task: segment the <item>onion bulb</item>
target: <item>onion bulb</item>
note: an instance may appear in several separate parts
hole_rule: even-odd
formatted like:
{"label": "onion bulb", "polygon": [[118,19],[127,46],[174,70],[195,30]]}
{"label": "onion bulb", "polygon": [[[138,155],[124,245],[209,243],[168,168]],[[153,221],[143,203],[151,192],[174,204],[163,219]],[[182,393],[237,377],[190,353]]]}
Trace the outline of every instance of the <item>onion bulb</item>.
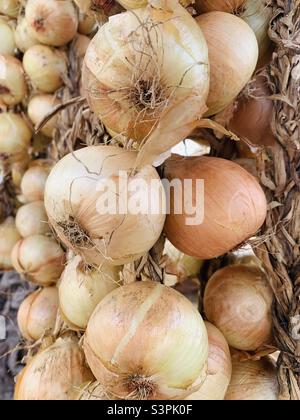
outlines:
{"label": "onion bulb", "polygon": [[137,153],[112,146],[94,146],[84,148],[66,156],[55,166],[48,178],[45,191],[45,204],[50,222],[63,243],[77,254],[80,254],[86,263],[99,266],[105,261],[114,265],[121,265],[125,263],[134,261],[149,251],[159,238],[162,231],[165,219],[165,195],[162,184],[156,171],[151,165],[133,173]]}
{"label": "onion bulb", "polygon": [[19,0],[0,0],[0,13],[8,16],[14,18],[16,18],[18,15],[20,7],[20,4]]}
{"label": "onion bulb", "polygon": [[31,158],[29,154],[25,154],[19,158],[17,161],[12,163],[11,166],[11,174],[13,185],[19,190],[20,188],[22,179],[28,167]]}
{"label": "onion bulb", "polygon": [[65,322],[69,325],[71,329],[80,330],[84,330],[87,326],[89,320],[95,308],[104,297],[113,290],[119,286],[119,274],[120,268],[107,265],[97,268],[90,267],[84,264],[79,256],[77,256],[67,264],[66,268],[62,276],[59,286],[59,293],[60,311]]}
{"label": "onion bulb", "polygon": [[165,115],[173,115],[167,118],[169,126],[165,123],[163,128],[166,135],[174,129],[174,120],[188,117],[196,120],[202,116],[206,109],[206,102],[209,85],[209,71],[207,46],[201,30],[188,12],[175,1],[170,0],[164,3],[156,2],[145,8],[119,14],[110,18],[109,22],[101,27],[88,48],[83,68],[83,85],[86,97],[91,108],[108,128],[118,134],[122,134],[136,141],[143,141],[147,139]]}
{"label": "onion bulb", "polygon": [[258,267],[243,265],[232,265],[217,271],[210,279],[205,290],[204,303],[204,310],[208,320],[218,327],[224,335],[230,346],[239,350],[250,351],[255,351],[266,345],[272,344],[272,317],[271,313],[273,297],[272,291],[268,285],[264,274]]}
{"label": "onion bulb", "polygon": [[135,282],[117,289],[112,292],[101,301],[89,321],[85,337],[84,348],[88,363],[97,380],[104,386],[105,390],[118,398],[141,399],[182,399],[193,392],[193,384],[198,377],[205,378],[208,354],[208,342],[206,329],[201,317],[197,310],[184,296],[170,288],[154,282]]}
{"label": "onion bulb", "polygon": [[228,13],[220,12],[211,12],[198,16],[196,20],[204,34],[208,47],[209,59],[211,72],[210,77],[210,89],[207,102],[208,110],[207,115],[213,115],[225,109],[235,98],[239,94],[249,81],[256,67],[258,58],[258,44],[253,30],[241,19]]}
{"label": "onion bulb", "polygon": [[[225,159],[210,157],[191,157],[185,158],[176,156],[168,160],[165,165],[165,175],[170,181],[174,180],[192,180],[191,189],[190,205],[188,210],[183,208],[179,215],[177,210],[182,202],[181,194],[171,194],[170,213],[167,217],[165,228],[166,236],[174,246],[182,252],[200,259],[212,259],[232,250],[255,234],[266,218],[267,207],[265,195],[257,180],[244,169],[235,163]],[[197,180],[204,180],[204,191],[197,187]],[[188,189],[184,189],[187,195]],[[192,203],[191,199],[197,201]]]}
{"label": "onion bulb", "polygon": [[256,361],[249,360],[244,362],[233,360],[233,367],[232,378],[225,399],[228,400],[278,400],[279,390],[275,366],[269,358],[263,358],[263,359]]}
{"label": "onion bulb", "polygon": [[15,221],[13,217],[8,217],[4,222],[0,224],[0,270],[2,271],[11,270],[12,268],[11,254],[12,250],[16,244],[21,238],[19,233],[15,225]]}
{"label": "onion bulb", "polygon": [[147,6],[148,2],[148,0],[118,0],[118,1],[124,8],[128,10],[135,9],[143,8]]}
{"label": "onion bulb", "polygon": [[29,32],[29,30],[27,22],[25,18],[22,18],[18,23],[16,28],[15,31],[15,42],[17,47],[21,52],[25,53],[29,48],[38,44],[40,44],[39,43],[36,38],[33,37],[32,33]]}
{"label": "onion bulb", "polygon": [[119,5],[117,1],[113,0],[74,0],[81,12],[96,17],[98,22],[102,23],[106,21],[108,16],[112,16],[115,15],[123,10],[121,6]]}
{"label": "onion bulb", "polygon": [[61,51],[42,45],[34,45],[25,52],[23,59],[23,64],[25,72],[27,73],[34,88],[46,93],[52,93],[62,86],[63,82],[62,78],[67,72],[67,63],[65,54]]}
{"label": "onion bulb", "polygon": [[45,210],[43,201],[37,201],[25,205],[19,208],[17,212],[16,219],[16,226],[20,234],[23,238],[38,234],[46,234],[51,232],[50,228],[48,223],[46,211]]}
{"label": "onion bulb", "polygon": [[77,31],[78,25],[78,19],[77,12],[72,1],[70,0],[46,0],[28,0],[25,10],[25,16],[29,29],[32,34],[40,43],[57,47],[65,45],[73,39]]}
{"label": "onion bulb", "polygon": [[218,11],[230,13],[234,13],[238,12],[240,8],[242,8],[246,0],[196,0],[196,2],[195,7],[198,12],[203,13],[207,12]]}
{"label": "onion bulb", "polygon": [[28,126],[24,120],[20,115],[14,113],[8,112],[10,113],[3,112],[5,113],[0,113],[0,153],[3,153],[14,156],[18,161],[18,157],[23,154],[26,153],[29,147],[32,134]]}
{"label": "onion bulb", "polygon": [[208,370],[206,379],[198,391],[189,396],[186,400],[224,400],[227,389],[231,379],[232,367],[231,355],[228,344],[222,333],[213,325],[205,321],[205,323],[207,329],[209,346],[208,365]]}
{"label": "onion bulb", "polygon": [[89,37],[84,35],[78,34],[74,40],[74,46],[76,54],[78,57],[83,59],[85,55],[91,40],[90,39]]}
{"label": "onion bulb", "polygon": [[[53,95],[45,94],[41,94],[33,97],[30,101],[28,105],[28,114],[30,118],[34,125],[37,125],[61,102]],[[56,127],[57,121],[57,115],[49,120],[41,129],[41,133],[48,137],[52,137],[53,132]]]}
{"label": "onion bulb", "polygon": [[18,242],[13,249],[11,256],[13,266],[19,274],[24,275],[30,281],[41,286],[48,286],[54,284],[59,280],[60,276],[64,269],[65,257],[64,253],[54,239],[41,235],[33,235]]}
{"label": "onion bulb", "polygon": [[14,32],[13,28],[10,24],[9,21],[2,20],[0,16],[0,55],[14,55],[15,49],[16,47],[14,37]]}
{"label": "onion bulb", "polygon": [[18,59],[9,55],[0,55],[0,98],[6,105],[10,106],[19,104],[25,97],[27,93],[27,87],[24,73],[23,69],[22,64]]}
{"label": "onion bulb", "polygon": [[80,12],[79,15],[79,19],[78,32],[81,34],[85,35],[89,35],[96,31],[97,27],[97,23],[95,17],[87,14],[85,13]]}
{"label": "onion bulb", "polygon": [[38,162],[36,165],[29,168],[25,173],[22,179],[21,186],[21,191],[26,201],[29,202],[43,201],[44,197],[44,192],[47,178],[50,170],[48,166],[43,164],[39,165]]}
{"label": "onion bulb", "polygon": [[14,399],[17,400],[69,400],[68,394],[85,382],[92,381],[93,377],[90,371],[86,365],[84,355],[78,344],[77,339],[69,337],[65,338],[60,338],[51,346],[41,351],[35,356],[30,361],[17,378]]}
{"label": "onion bulb", "polygon": [[40,340],[46,333],[50,333],[54,330],[58,309],[58,291],[56,287],[45,287],[47,288],[40,289],[30,294],[21,304],[18,313],[18,324],[21,334],[26,340],[33,341]]}

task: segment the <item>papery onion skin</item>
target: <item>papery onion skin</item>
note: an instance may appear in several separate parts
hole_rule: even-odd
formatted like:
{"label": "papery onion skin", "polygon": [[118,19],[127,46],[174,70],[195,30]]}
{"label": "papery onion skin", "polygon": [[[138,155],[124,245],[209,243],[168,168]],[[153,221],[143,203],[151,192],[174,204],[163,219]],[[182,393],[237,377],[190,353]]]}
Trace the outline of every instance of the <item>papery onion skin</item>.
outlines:
{"label": "papery onion skin", "polygon": [[0,153],[4,153],[12,156],[16,158],[16,160],[27,151],[31,141],[32,134],[30,129],[24,120],[20,115],[10,112],[4,112],[0,114]]}
{"label": "papery onion skin", "polygon": [[136,282],[117,289],[101,301],[90,319],[85,337],[84,348],[88,363],[97,379],[101,382],[105,389],[120,398],[141,399],[183,399],[192,392],[192,385],[200,375],[205,378],[208,353],[208,342],[206,328],[199,313],[185,297],[172,289],[154,282]]}
{"label": "papery onion skin", "polygon": [[[37,95],[33,97],[30,101],[28,105],[28,114],[32,122],[37,126],[56,106],[60,104],[60,102],[54,95],[40,94],[42,95]],[[52,137],[54,129],[56,128],[58,116],[55,115],[42,127],[40,131],[46,136],[50,138]]]}
{"label": "papery onion skin", "polygon": [[14,54],[16,47],[14,37],[14,31],[12,27],[9,23],[10,22],[3,21],[5,20],[2,21],[0,16],[0,43],[1,41],[0,48],[0,55],[14,55]]}
{"label": "papery onion skin", "polygon": [[0,0],[0,13],[9,16],[13,18],[16,18],[18,15],[20,7],[20,3],[19,0]]}
{"label": "papery onion skin", "polygon": [[202,13],[207,12],[218,11],[230,13],[234,13],[238,11],[244,4],[246,0],[196,0],[196,4],[195,6],[197,11]]}
{"label": "papery onion skin", "polygon": [[204,310],[208,320],[218,327],[224,335],[230,346],[239,350],[250,351],[255,351],[266,345],[272,345],[272,310],[273,294],[268,284],[264,273],[258,267],[242,265],[229,266],[217,271],[210,279],[205,290],[204,301]]}
{"label": "papery onion skin", "polygon": [[23,70],[22,63],[16,58],[9,55],[0,55],[0,98],[6,105],[10,106],[19,104],[25,97],[27,93],[27,87],[25,79],[25,75]]}
{"label": "papery onion skin", "polygon": [[227,341],[223,335],[215,326],[208,322],[205,323],[207,329],[209,345],[208,368],[207,376],[204,382],[198,391],[190,395],[186,400],[224,400],[231,378],[232,370],[232,364],[230,350]]}
{"label": "papery onion skin", "polygon": [[92,383],[89,383],[83,384],[74,392],[72,396],[72,400],[81,400],[79,401],[88,400],[116,400],[116,399],[113,395],[109,395],[105,390],[105,389],[100,383],[96,382]]}
{"label": "papery onion skin", "polygon": [[47,0],[46,2],[43,0],[28,0],[25,10],[25,17],[29,28],[34,37],[41,43],[46,45],[59,47],[65,45],[73,39],[77,31],[78,25],[78,18],[76,10],[71,0]]}
{"label": "papery onion skin", "polygon": [[198,103],[197,110],[199,119],[206,109],[206,102],[209,86],[209,70],[207,46],[201,30],[186,10],[176,2],[169,1],[162,5],[152,4],[145,8],[127,12],[111,17],[109,22],[102,26],[88,48],[83,67],[83,85],[86,97],[91,108],[106,126],[115,133],[122,134],[139,142],[146,140],[159,122],[162,115],[173,110],[188,99],[192,98]]}
{"label": "papery onion skin", "polygon": [[20,305],[18,313],[18,324],[20,332],[25,339],[31,341],[36,341],[43,337],[45,333],[50,333],[54,330],[59,304],[58,295],[58,291],[56,287],[50,287],[46,288],[40,289],[30,294]]}
{"label": "papery onion skin", "polygon": [[49,286],[54,284],[59,280],[60,276],[63,271],[65,262],[65,254],[55,240],[42,235],[33,235],[18,242],[13,249],[11,256],[13,266],[17,272],[25,276],[30,281],[41,286]]}
{"label": "papery onion skin", "polygon": [[207,116],[215,115],[225,109],[235,98],[239,94],[249,81],[256,67],[258,58],[258,44],[253,30],[241,19],[228,13],[220,12],[211,12],[198,16],[196,20],[204,34],[208,47],[210,67],[210,89],[207,102],[208,109]]}
{"label": "papery onion skin", "polygon": [[[146,190],[140,191],[134,195],[140,197],[140,203],[144,203],[146,199],[159,206],[156,214],[151,214],[150,207],[144,209],[144,214],[137,214],[131,211],[127,206],[122,214],[118,211],[128,191],[126,187],[119,192],[120,171],[128,175],[132,173],[136,158],[136,153],[113,146],[97,146],[84,148],[66,156],[54,167],[47,181],[45,193],[45,206],[50,221],[63,243],[76,253],[81,255],[86,263],[98,266],[105,261],[114,265],[121,265],[125,263],[134,261],[149,251],[159,238],[165,221],[165,195],[158,174],[153,167],[147,166],[128,180],[144,180],[147,186]],[[105,198],[102,185],[115,202],[117,196],[117,215],[114,210],[109,214],[104,214],[98,204]],[[113,182],[117,186],[118,194],[111,190],[108,182]],[[157,188],[152,188],[148,192],[151,181],[156,182]],[[129,191],[129,201],[132,195]]]}
{"label": "papery onion skin", "polygon": [[233,365],[232,378],[225,399],[226,400],[278,400],[279,394],[279,389],[276,372],[276,368],[269,358],[262,358],[261,360],[255,361],[250,360],[242,362],[233,359]]}
{"label": "papery onion skin", "polygon": [[15,30],[15,42],[17,47],[21,52],[25,53],[29,48],[38,44],[39,44],[38,40],[35,39],[31,33],[29,33],[28,25],[26,20],[27,19],[23,18],[18,22],[18,24]]}
{"label": "papery onion skin", "polygon": [[[174,197],[171,193],[171,211],[166,220],[165,231],[167,237],[175,247],[184,253],[200,259],[212,259],[232,250],[256,233],[265,220],[267,209],[265,194],[255,178],[244,169],[235,163],[225,159],[210,157],[191,157],[185,158],[174,156],[165,163],[165,175],[170,181],[174,179],[185,180],[193,180],[193,198],[196,193],[195,180],[204,180],[204,217],[203,223],[196,225],[186,225],[186,218],[191,216],[186,214],[174,214]],[[197,206],[203,205],[201,196]],[[201,215],[201,209],[197,212]]]}
{"label": "papery onion skin", "polygon": [[59,283],[59,291],[60,311],[63,318],[70,328],[76,330],[85,330],[89,320],[94,310],[102,299],[113,290],[118,287],[120,280],[119,276],[120,268],[118,267],[105,265],[98,268],[86,267],[79,256],[78,256],[69,261]]}
{"label": "papery onion skin", "polygon": [[20,234],[23,238],[38,234],[46,234],[51,232],[51,230],[48,221],[47,215],[45,210],[43,201],[36,201],[31,203],[27,204],[19,208],[16,215],[16,226]]}
{"label": "papery onion skin", "polygon": [[0,270],[5,271],[11,270],[12,268],[11,254],[12,250],[16,244],[21,238],[17,230],[15,225],[15,221],[13,217],[8,217],[4,222],[0,224]]}
{"label": "papery onion skin", "polygon": [[23,195],[27,202],[43,201],[44,197],[44,192],[46,183],[49,173],[49,169],[45,166],[40,166],[36,165],[38,166],[33,166],[28,169],[25,173],[22,179],[21,186],[21,191]]}
{"label": "papery onion skin", "polygon": [[17,400],[69,400],[69,393],[85,382],[92,381],[93,377],[90,371],[86,365],[84,355],[78,344],[76,339],[59,338],[52,346],[40,352],[32,358],[17,378],[14,399]]}

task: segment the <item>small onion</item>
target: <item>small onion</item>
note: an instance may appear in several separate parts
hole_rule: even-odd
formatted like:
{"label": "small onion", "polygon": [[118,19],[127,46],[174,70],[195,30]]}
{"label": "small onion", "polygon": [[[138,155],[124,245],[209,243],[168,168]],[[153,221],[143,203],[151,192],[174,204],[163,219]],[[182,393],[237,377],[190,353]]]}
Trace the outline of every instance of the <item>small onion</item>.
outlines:
{"label": "small onion", "polygon": [[[112,146],[96,146],[84,148],[66,156],[54,167],[48,178],[45,191],[45,204],[50,222],[65,245],[76,253],[81,255],[84,261],[89,264],[100,265],[106,260],[115,265],[121,265],[125,263],[134,261],[149,251],[159,238],[162,231],[165,219],[165,194],[157,172],[152,166],[147,166],[131,176],[135,164],[137,153]],[[140,213],[130,209],[130,201],[135,198],[144,207]],[[134,183],[143,182],[143,188],[135,189]],[[157,211],[152,211],[150,203],[155,203]],[[106,200],[112,202],[112,207],[106,208]],[[124,186],[123,182],[128,174],[128,185]],[[135,191],[133,195],[130,191],[131,186]]]}
{"label": "small onion", "polygon": [[38,234],[46,234],[51,232],[48,222],[47,215],[45,210],[43,201],[37,201],[25,205],[19,208],[16,217],[16,226],[19,232],[23,238]]}
{"label": "small onion", "polygon": [[21,304],[18,313],[18,324],[21,334],[26,340],[33,341],[41,339],[46,333],[50,333],[54,329],[58,310],[58,291],[56,287],[46,287],[30,294]]}
{"label": "small onion", "polygon": [[205,324],[207,329],[209,345],[208,366],[208,370],[207,377],[199,390],[188,397],[187,400],[224,400],[231,378],[232,366],[231,356],[228,344],[222,333],[214,326],[206,321]]}
{"label": "small onion", "polygon": [[118,1],[124,8],[128,10],[135,9],[143,8],[147,6],[148,2],[148,0],[118,0]]}
{"label": "small onion", "polygon": [[50,168],[46,165],[41,164],[40,166],[38,163],[36,165],[29,168],[25,173],[22,179],[21,186],[21,191],[26,201],[29,202],[43,201],[44,197],[44,192],[47,179],[49,174]]}
{"label": "small onion", "polygon": [[204,303],[204,310],[208,320],[218,327],[224,335],[230,346],[239,350],[250,351],[254,351],[266,345],[272,344],[272,318],[271,311],[272,307],[273,295],[271,290],[267,283],[265,275],[258,267],[243,265],[232,265],[217,271],[210,279],[205,290]]}
{"label": "small onion", "polygon": [[78,34],[76,38],[74,40],[74,46],[76,53],[78,57],[83,59],[85,55],[89,45],[91,41],[89,37],[84,35]]}
{"label": "small onion", "polygon": [[233,360],[233,367],[232,378],[225,399],[230,400],[278,400],[279,394],[279,389],[275,367],[270,358],[264,358],[258,361],[252,361],[250,360],[243,362]]}
{"label": "small onion", "polygon": [[16,161],[11,164],[11,175],[14,186],[19,190],[20,188],[22,179],[28,167],[29,161],[30,163],[30,158],[29,154],[24,154]]}
{"label": "small onion", "polygon": [[210,89],[207,104],[209,109],[206,115],[213,115],[225,109],[235,98],[239,94],[249,81],[257,65],[258,53],[258,44],[253,30],[241,19],[228,13],[220,12],[211,12],[199,16],[196,19],[206,39],[208,47],[210,67],[211,71],[210,76]]}
{"label": "small onion", "polygon": [[27,152],[31,140],[32,134],[28,126],[24,120],[20,115],[12,113],[5,113],[0,113],[0,153],[8,154],[16,157],[17,161],[19,156]]}
{"label": "small onion", "polygon": [[27,87],[24,73],[23,69],[22,64],[18,59],[9,55],[0,55],[0,98],[6,105],[10,106],[19,104],[25,97],[27,93]]}
{"label": "small onion", "polygon": [[197,11],[202,13],[207,12],[218,11],[230,13],[234,13],[238,12],[239,9],[242,8],[246,0],[196,0],[196,2],[195,7]]}
{"label": "small onion", "polygon": [[41,286],[48,286],[54,284],[59,280],[60,276],[64,269],[65,257],[64,253],[54,239],[41,235],[33,235],[18,242],[13,249],[11,256],[12,263],[17,272],[25,276],[30,281]]}
{"label": "small onion", "polygon": [[67,74],[67,63],[65,54],[61,51],[42,45],[34,45],[25,52],[23,59],[23,65],[25,71],[29,77],[31,82],[35,89],[39,90],[46,93],[53,93],[64,84],[62,79],[63,75]]}
{"label": "small onion", "polygon": [[98,21],[102,23],[106,21],[108,16],[112,16],[119,13],[123,10],[121,6],[114,0],[74,0],[81,12],[87,14],[91,16],[96,16]]}
{"label": "small onion", "polygon": [[11,25],[6,21],[0,19],[0,55],[14,55],[15,49],[16,47],[14,37],[14,31]]}
{"label": "small onion", "polygon": [[30,48],[40,43],[33,37],[33,36],[29,31],[28,25],[26,20],[27,19],[23,18],[18,22],[18,24],[15,31],[15,42],[17,47],[20,51],[24,53]]}
{"label": "small onion", "polygon": [[12,268],[11,254],[12,250],[18,241],[21,239],[17,229],[16,230],[15,222],[14,218],[10,217],[0,224],[0,270],[4,271],[5,270],[11,270]]}
{"label": "small onion", "polygon": [[89,15],[85,13],[80,12],[79,17],[78,33],[85,35],[89,35],[96,31],[97,29],[97,22],[94,16]]}
{"label": "small onion", "polygon": [[[30,118],[34,125],[38,125],[46,116],[49,113],[61,102],[53,95],[41,94],[33,97],[30,101],[28,105],[28,114]],[[53,132],[56,127],[57,121],[57,115],[53,116],[41,129],[41,133],[48,137],[52,137]]]}
{"label": "small onion", "polygon": [[20,7],[20,3],[19,0],[0,0],[0,13],[1,13],[10,17],[15,18],[18,16],[19,11]]}
{"label": "small onion", "polygon": [[70,0],[46,0],[28,0],[25,10],[25,16],[29,29],[32,34],[40,43],[52,46],[63,46],[72,40],[77,32],[78,24],[78,18],[76,10],[72,1]]}
{"label": "small onion", "polygon": [[89,322],[85,337],[84,348],[88,363],[93,373],[108,392],[121,398],[140,399],[182,399],[193,392],[193,384],[200,375],[205,379],[208,353],[208,342],[206,328],[199,313],[185,297],[172,289],[154,282],[136,282],[117,289],[104,298],[97,307]]}
{"label": "small onion", "polygon": [[92,381],[93,377],[90,371],[86,365],[84,355],[75,338],[59,338],[53,345],[42,351],[32,358],[17,378],[14,399],[17,400],[69,400],[69,393],[85,382]]}
{"label": "small onion", "polygon": [[[235,163],[225,159],[210,157],[191,157],[185,158],[176,156],[168,160],[165,165],[165,176],[171,181],[175,179],[180,180],[192,180],[192,199],[198,194],[198,201],[195,214],[204,217],[203,222],[193,221],[194,225],[187,224],[187,218],[192,217],[184,212],[176,215],[176,208],[181,202],[181,196],[177,195],[174,203],[174,194],[171,195],[171,211],[166,220],[165,229],[166,235],[173,245],[182,252],[200,259],[209,259],[217,257],[235,248],[256,233],[265,220],[267,208],[265,194],[255,178],[244,169]],[[196,188],[196,180],[204,180],[203,198]]]}
{"label": "small onion", "polygon": [[89,320],[95,308],[104,297],[113,290],[118,287],[119,279],[119,274],[120,268],[107,265],[97,268],[87,266],[82,262],[81,258],[77,256],[67,264],[66,268],[62,276],[59,286],[59,294],[60,310],[63,318],[71,329],[80,330],[84,330],[87,326]]}

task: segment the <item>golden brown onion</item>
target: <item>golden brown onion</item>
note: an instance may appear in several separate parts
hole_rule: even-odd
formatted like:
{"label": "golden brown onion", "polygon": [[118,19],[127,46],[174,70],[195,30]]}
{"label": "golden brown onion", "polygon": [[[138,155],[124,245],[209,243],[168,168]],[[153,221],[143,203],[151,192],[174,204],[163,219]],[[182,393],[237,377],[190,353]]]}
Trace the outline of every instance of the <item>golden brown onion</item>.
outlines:
{"label": "golden brown onion", "polygon": [[7,270],[11,270],[12,268],[11,254],[12,250],[16,244],[21,238],[15,225],[15,221],[13,217],[8,217],[4,222],[0,224],[0,270],[4,271]]}
{"label": "golden brown onion", "polygon": [[25,205],[19,208],[16,215],[16,226],[21,236],[25,238],[34,235],[39,234],[43,235],[51,232],[51,230],[48,221],[47,215],[45,210],[43,201],[37,201]]}
{"label": "golden brown onion", "polygon": [[23,101],[27,93],[27,87],[24,73],[23,69],[22,64],[18,59],[9,55],[0,55],[0,98],[5,104],[9,106],[16,105]]}
{"label": "golden brown onion", "polygon": [[[33,97],[30,101],[28,105],[28,114],[30,118],[34,125],[38,125],[56,106],[60,104],[60,101],[53,95],[41,94]],[[53,132],[56,127],[57,121],[58,116],[56,115],[50,119],[41,129],[41,133],[48,137],[52,137]]]}
{"label": "golden brown onion", "polygon": [[0,0],[0,13],[1,13],[10,17],[15,18],[17,17],[19,12],[20,6],[20,1],[18,0]]}

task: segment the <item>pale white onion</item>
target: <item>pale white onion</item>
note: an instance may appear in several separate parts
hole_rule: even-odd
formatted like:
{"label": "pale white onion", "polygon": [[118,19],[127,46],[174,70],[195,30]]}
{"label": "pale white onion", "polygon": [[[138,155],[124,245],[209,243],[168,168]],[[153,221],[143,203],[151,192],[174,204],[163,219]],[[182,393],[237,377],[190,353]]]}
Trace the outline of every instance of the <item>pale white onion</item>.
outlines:
{"label": "pale white onion", "polygon": [[16,58],[9,55],[0,55],[0,98],[7,106],[16,105],[21,102],[25,97],[27,93],[27,87],[25,79],[24,71],[21,62]]}
{"label": "pale white onion", "polygon": [[16,244],[21,238],[19,233],[15,225],[15,221],[13,217],[8,217],[4,222],[0,224],[0,270],[11,270],[12,268],[11,254],[12,250]]}
{"label": "pale white onion", "polygon": [[24,53],[31,47],[40,43],[33,36],[29,31],[27,22],[25,18],[21,18],[17,25],[15,32],[15,42],[17,47],[20,51]]}
{"label": "pale white onion", "polygon": [[38,160],[36,163],[27,170],[24,175],[21,182],[21,191],[24,197],[27,202],[43,201],[44,195],[45,186],[50,169],[48,165],[43,163],[42,160],[40,165]]}
{"label": "pale white onion", "polygon": [[19,232],[22,237],[26,237],[38,234],[46,234],[51,232],[46,213],[43,201],[37,201],[25,205],[19,208],[16,215],[16,226]]}
{"label": "pale white onion", "polygon": [[9,22],[0,19],[0,55],[14,55],[15,49],[16,47],[14,37],[14,31],[12,25],[11,26]]}
{"label": "pale white onion", "polygon": [[0,0],[0,13],[1,13],[10,17],[15,18],[18,16],[19,11],[20,7],[20,3],[19,0]]}
{"label": "pale white onion", "polygon": [[[60,101],[53,95],[41,94],[33,97],[30,101],[28,105],[28,114],[30,118],[34,125],[38,125],[56,106],[60,104]],[[52,137],[53,132],[57,125],[58,114],[54,116],[40,129],[41,133],[48,137]]]}
{"label": "pale white onion", "polygon": [[10,113],[3,112],[5,113],[0,113],[0,153],[3,153],[18,157],[20,155],[24,154],[28,149],[32,135],[31,131],[28,126],[24,119],[19,115],[14,113],[8,112]]}

